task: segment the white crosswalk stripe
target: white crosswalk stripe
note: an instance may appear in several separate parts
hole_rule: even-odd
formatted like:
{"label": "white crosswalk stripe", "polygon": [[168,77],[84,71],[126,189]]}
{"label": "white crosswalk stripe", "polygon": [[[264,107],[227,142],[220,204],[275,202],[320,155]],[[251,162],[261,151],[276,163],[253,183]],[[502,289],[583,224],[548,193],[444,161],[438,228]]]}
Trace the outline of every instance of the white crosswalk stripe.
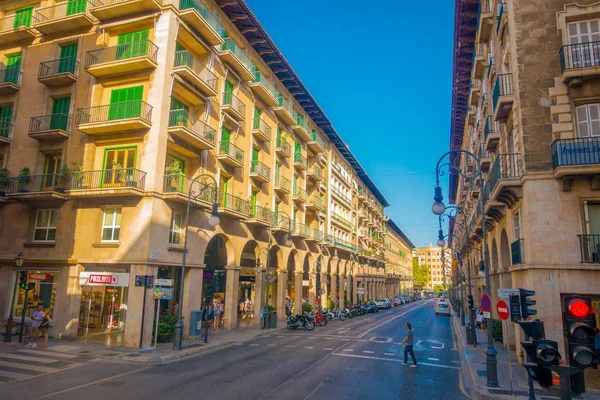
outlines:
{"label": "white crosswalk stripe", "polygon": [[24,349],[4,353],[0,353],[0,385],[17,381],[33,378],[71,368],[83,365],[83,361],[88,361],[92,358],[85,356],[72,354],[58,353],[46,350]]}

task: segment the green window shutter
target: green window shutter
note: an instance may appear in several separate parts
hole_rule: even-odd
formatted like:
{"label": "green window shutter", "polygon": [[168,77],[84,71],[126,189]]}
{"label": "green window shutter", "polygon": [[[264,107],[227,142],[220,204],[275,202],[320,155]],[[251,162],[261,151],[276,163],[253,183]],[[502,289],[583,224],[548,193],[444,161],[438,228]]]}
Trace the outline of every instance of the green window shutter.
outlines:
{"label": "green window shutter", "polygon": [[4,78],[4,82],[19,84],[19,75],[22,58],[22,53],[12,55],[7,56],[7,60],[5,73]]}
{"label": "green window shutter", "polygon": [[251,198],[251,204],[253,212],[253,216],[256,217],[257,205],[257,192],[253,192]]}
{"label": "green window shutter", "polygon": [[226,105],[231,105],[232,101],[233,88],[233,84],[229,81],[225,81],[224,95],[223,104]]}
{"label": "green window shutter", "polygon": [[69,72],[70,73],[75,73],[75,67],[78,45],[76,44],[72,44],[70,45],[66,45],[61,47],[60,57],[59,64],[58,72],[61,73]]}
{"label": "green window shutter", "polygon": [[300,143],[296,141],[295,144],[295,153],[301,154],[302,150],[302,147]]}
{"label": "green window shutter", "polygon": [[0,107],[0,136],[4,137],[8,137],[10,133],[10,125],[12,121],[12,115],[13,111],[12,107]]}
{"label": "green window shutter", "polygon": [[123,119],[137,117],[141,116],[141,111],[143,92],[143,85],[129,88],[112,90],[108,115],[109,120]]}
{"label": "green window shutter", "polygon": [[176,41],[176,46],[175,51],[182,51],[187,50],[181,43],[177,42]]}
{"label": "green window shutter", "polygon": [[174,126],[179,125],[188,126],[189,114],[189,106],[182,102],[178,99],[174,97],[171,97],[171,101],[170,108],[171,111],[169,115],[169,126]]}
{"label": "green window shutter", "polygon": [[252,161],[258,161],[259,155],[259,149],[253,147],[252,152]]}
{"label": "green window shutter", "polygon": [[300,114],[297,114],[297,116],[296,121],[298,125],[304,125],[304,116]]}
{"label": "green window shutter", "polygon": [[279,216],[278,214],[280,203],[281,202],[277,201],[275,202],[274,213],[275,213],[274,218],[274,224],[277,225],[279,221]]}
{"label": "green window shutter", "polygon": [[278,177],[279,177],[280,169],[280,164],[276,163],[275,172],[275,176]]}
{"label": "green window shutter", "polygon": [[256,106],[254,109],[253,128],[255,129],[259,129],[260,127],[260,120],[261,112]]}
{"label": "green window shutter", "polygon": [[15,14],[13,28],[16,29],[23,26],[27,27],[31,27],[32,18],[33,12],[33,7],[23,9],[17,10],[16,9]]}
{"label": "green window shutter", "polygon": [[224,153],[229,153],[230,134],[231,134],[230,130],[224,127],[222,129],[222,133],[220,147],[220,151]]}
{"label": "green window shutter", "polygon": [[67,5],[66,16],[71,15],[79,13],[83,13],[86,11],[87,1],[88,0],[68,0]]}
{"label": "green window shutter", "polygon": [[[224,43],[222,45],[222,51],[228,50],[227,49],[227,45],[228,41],[226,40],[224,40]],[[222,35],[223,39],[227,39],[229,37],[225,31],[223,29]]]}
{"label": "green window shutter", "polygon": [[116,59],[121,60],[130,58],[143,56],[148,54],[149,29],[140,31],[119,35],[117,40]]}
{"label": "green window shutter", "polygon": [[54,99],[52,109],[52,114],[50,122],[50,129],[60,129],[65,130],[67,129],[69,113],[70,103],[70,97],[66,97],[62,98]]}

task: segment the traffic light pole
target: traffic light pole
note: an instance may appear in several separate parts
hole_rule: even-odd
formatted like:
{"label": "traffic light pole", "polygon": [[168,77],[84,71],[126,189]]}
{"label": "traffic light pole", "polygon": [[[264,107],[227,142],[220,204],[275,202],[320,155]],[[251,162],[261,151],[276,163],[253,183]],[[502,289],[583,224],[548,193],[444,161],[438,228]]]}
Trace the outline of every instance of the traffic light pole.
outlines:
{"label": "traffic light pole", "polygon": [[24,304],[23,308],[22,313],[21,323],[19,331],[19,343],[23,343],[22,342],[24,331],[25,317],[26,311],[28,304],[28,300],[29,286],[26,286],[25,291],[24,300]]}
{"label": "traffic light pole", "polygon": [[5,334],[3,342],[11,342],[12,338],[13,315],[14,305],[18,284],[18,281],[16,278],[15,281],[13,293],[11,301],[11,306],[6,328]]}

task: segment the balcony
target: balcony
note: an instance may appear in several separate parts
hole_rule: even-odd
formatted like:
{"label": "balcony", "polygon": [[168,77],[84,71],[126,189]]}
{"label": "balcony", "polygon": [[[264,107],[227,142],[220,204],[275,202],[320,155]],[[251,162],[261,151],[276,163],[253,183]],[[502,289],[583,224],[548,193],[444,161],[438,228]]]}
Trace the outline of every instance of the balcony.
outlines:
{"label": "balcony", "polygon": [[512,110],[514,99],[512,80],[512,73],[507,74],[502,74],[497,76],[493,94],[493,99],[494,121],[505,121]]}
{"label": "balcony", "polygon": [[493,6],[494,0],[481,0],[479,4],[478,16],[476,26],[476,42],[481,43],[489,41],[492,30],[494,24],[493,13]]}
{"label": "balcony", "polygon": [[7,197],[10,199],[25,201],[45,201],[55,199],[66,200],[65,190],[68,189],[69,181],[67,176],[55,174],[44,174],[42,175],[32,175],[13,177],[9,178],[9,183],[5,188]]}
{"label": "balcony", "polygon": [[32,15],[13,15],[1,18],[0,19],[0,42],[2,42],[4,46],[13,45],[22,41],[33,41],[38,34],[31,27],[32,19]]}
{"label": "balcony", "polygon": [[311,137],[309,141],[307,143],[308,147],[316,153],[322,153],[325,151],[326,147],[325,140],[321,139],[316,130],[313,130],[310,135]]}
{"label": "balcony", "polygon": [[508,18],[507,17],[507,7],[506,0],[500,0],[500,4],[497,5],[496,9],[497,15],[494,17],[497,22],[497,26],[496,30],[498,38],[502,38],[504,32],[505,26],[506,28]]}
{"label": "balcony", "polygon": [[224,32],[224,28],[214,15],[209,10],[203,3],[201,0],[177,0],[173,2],[178,5],[180,18],[189,26],[199,33],[202,38],[211,46],[222,45],[224,41],[222,37]]}
{"label": "balcony", "polygon": [[254,67],[254,79],[249,85],[255,96],[262,100],[266,104],[269,106],[274,106],[278,104],[277,95],[278,93],[274,87],[256,67]]}
{"label": "balcony", "polygon": [[274,219],[274,212],[265,208],[255,205],[257,206],[250,207],[250,211],[246,223],[249,224],[261,226],[268,227],[272,226]]}
{"label": "balcony", "polygon": [[194,182],[193,180],[181,174],[166,174],[163,178],[163,198],[170,200],[176,201],[183,204],[187,204],[188,200],[188,195],[190,191],[190,185],[194,185],[193,191],[199,195],[191,198],[192,204],[206,208],[210,208],[215,201],[215,191],[214,186],[205,186],[205,184],[202,180]]}
{"label": "balcony", "polygon": [[593,42],[589,42],[562,46],[559,53],[561,68],[561,83],[570,84],[571,82],[580,84],[582,80],[596,77],[600,75],[600,40]]}
{"label": "balcony", "polygon": [[517,265],[522,264],[525,262],[524,257],[524,251],[523,247],[524,243],[524,239],[520,239],[511,243],[511,259],[512,265]]}
{"label": "balcony", "polygon": [[312,166],[312,167],[308,169],[306,173],[307,177],[317,183],[321,181],[323,178],[323,170],[319,167],[315,165]]}
{"label": "balcony", "polygon": [[323,232],[316,228],[315,229],[311,229],[311,235],[309,239],[306,240],[309,240],[319,242],[321,242],[322,241],[324,236]]}
{"label": "balcony", "polygon": [[474,44],[473,62],[472,60],[474,78],[482,80],[486,65],[486,55],[484,43]]}
{"label": "balcony", "polygon": [[561,139],[554,141],[551,146],[553,170],[554,178],[578,175],[591,175],[600,174],[600,137],[590,137],[588,138]]}
{"label": "balcony", "polygon": [[247,81],[251,81],[255,79],[253,71],[254,70],[254,66],[250,59],[234,40],[232,37],[225,38],[220,50],[219,54],[223,61],[232,67],[235,72],[239,75],[242,80]]}
{"label": "balcony", "polygon": [[348,220],[340,215],[334,212],[330,213],[332,221],[346,228],[351,229],[352,229],[352,223]]}
{"label": "balcony", "polygon": [[308,203],[306,204],[306,208],[311,210],[320,211],[324,209],[324,204],[322,199],[318,197],[313,195],[314,196],[310,196]]}
{"label": "balcony", "polygon": [[249,213],[249,203],[248,201],[235,196],[228,193],[219,192],[219,207],[218,212],[220,214],[235,218],[235,219],[244,220],[248,217]]}
{"label": "balcony", "polygon": [[22,72],[16,69],[12,68],[8,68],[6,69],[0,69],[0,95],[6,95],[13,94],[19,91],[20,89],[22,77]]}
{"label": "balcony", "polygon": [[38,81],[43,84],[49,87],[60,87],[69,85],[77,81],[80,64],[75,58],[68,57],[44,62],[40,62],[38,73]]}
{"label": "balcony", "polygon": [[270,181],[270,174],[271,176],[270,168],[265,164],[257,160],[252,160],[251,163],[249,176],[259,182],[265,183]]}
{"label": "balcony", "polygon": [[276,146],[275,150],[278,155],[284,158],[288,158],[291,157],[291,147],[289,143],[283,138],[279,135],[276,140]]}
{"label": "balcony", "polygon": [[500,138],[500,134],[499,129],[497,123],[492,120],[492,116],[488,116],[485,123],[484,128],[484,144],[486,152],[495,152],[499,144]]}
{"label": "balcony", "polygon": [[312,234],[312,230],[307,226],[304,224],[296,222],[294,222],[294,231],[292,232],[292,236],[306,239],[310,238]]}
{"label": "balcony", "polygon": [[89,12],[89,8],[93,5],[89,0],[72,0],[65,2],[59,3],[53,6],[37,9],[34,14],[34,28],[45,35],[51,35],[67,31],[85,29],[89,30],[96,22],[96,18]]}
{"label": "balcony", "polygon": [[293,193],[293,200],[298,202],[301,203],[305,203],[307,198],[307,195],[305,190],[301,188],[297,187],[295,187]]}
{"label": "balcony", "polygon": [[246,105],[236,96],[232,92],[228,91],[223,93],[223,99],[221,107],[222,111],[226,112],[228,115],[236,121],[244,121],[245,117]]}
{"label": "balcony", "polygon": [[252,132],[256,139],[263,142],[267,142],[271,141],[272,131],[271,127],[261,118],[256,118],[256,116],[253,120]]}
{"label": "balcony", "polygon": [[194,115],[183,109],[171,110],[169,114],[169,119],[167,131],[174,143],[187,150],[191,146],[201,150],[209,150],[215,148],[215,143],[216,131]]}
{"label": "balcony", "polygon": [[477,107],[481,98],[481,85],[480,81],[476,80],[471,80],[471,82],[469,88],[469,105]]}
{"label": "balcony", "polygon": [[333,236],[329,235],[328,234],[325,238],[325,243],[326,243],[333,246],[343,248],[350,251],[355,252],[359,250],[356,246],[351,243]]}
{"label": "balcony", "polygon": [[72,118],[66,114],[52,114],[41,116],[31,117],[29,125],[28,136],[33,139],[42,140],[65,139],[70,136],[72,122]]}
{"label": "balcony", "polygon": [[162,0],[90,0],[93,4],[89,12],[102,22],[111,20],[124,19],[131,16],[140,14],[160,11],[162,6]]}
{"label": "balcony", "polygon": [[145,102],[137,99],[136,101],[124,102],[79,109],[77,110],[76,119],[76,126],[81,132],[92,135],[99,135],[146,130],[150,128],[153,107]]}
{"label": "balcony", "polygon": [[113,168],[113,169],[86,171],[75,171],[70,174],[68,190],[70,196],[83,197],[103,197],[114,196],[143,195],[145,188],[145,182],[146,172],[133,168]]}
{"label": "balcony", "polygon": [[368,204],[368,203],[365,190],[361,187],[359,187],[357,196],[359,200],[360,201],[366,204]]}
{"label": "balcony", "polygon": [[187,50],[175,51],[175,57],[174,62],[173,73],[182,79],[183,82],[175,81],[174,91],[181,97],[191,103],[197,105],[205,101],[197,95],[197,91],[208,97],[216,96],[218,93],[218,78],[202,63]]}
{"label": "balcony", "polygon": [[2,143],[9,144],[11,143],[14,130],[14,126],[12,123],[0,120],[0,144]]}
{"label": "balcony", "polygon": [[287,125],[291,125],[296,123],[293,112],[293,108],[290,101],[282,96],[279,92],[277,98],[278,102],[277,105],[273,108],[276,115],[283,123]]}
{"label": "balcony", "polygon": [[307,164],[307,160],[305,156],[304,156],[300,153],[296,152],[294,155],[294,167],[298,169],[299,170],[306,170]]}
{"label": "balcony", "polygon": [[600,235],[596,234],[583,234],[578,236],[580,244],[581,262],[584,263],[600,263]]}
{"label": "balcony", "polygon": [[[487,184],[489,192],[489,198],[486,207],[486,212],[489,216],[488,208],[496,208],[500,210],[505,206],[512,208],[522,195],[521,172],[519,154],[515,153],[498,154],[495,159],[492,167],[488,175],[488,180]],[[501,216],[496,215],[497,219]]]}
{"label": "balcony", "polygon": [[351,200],[338,189],[332,185],[331,190],[332,194],[334,195],[337,200],[339,200],[344,203],[347,207],[351,207],[352,205]]}
{"label": "balcony", "polygon": [[230,166],[235,168],[239,168],[243,167],[244,153],[243,151],[232,143],[228,141],[221,141],[219,147],[219,151],[218,158],[222,163]]}
{"label": "balcony", "polygon": [[483,151],[483,147],[481,146],[480,145],[478,152],[478,157],[480,161],[480,167],[482,171],[482,172],[486,173],[488,172],[491,165],[491,156],[489,152],[487,151]]}
{"label": "balcony", "polygon": [[278,175],[275,176],[274,186],[274,190],[279,193],[284,194],[289,194],[291,190],[291,184],[290,180],[282,176]]}
{"label": "balcony", "polygon": [[112,76],[122,74],[129,74],[144,71],[149,71],[156,68],[157,62],[158,47],[151,40],[144,40],[136,42],[123,44],[115,46],[105,47],[87,52],[85,60],[84,67],[89,74],[96,77],[101,77]]}
{"label": "balcony", "polygon": [[311,136],[311,132],[305,120],[305,116],[294,112],[295,116],[295,124],[291,125],[291,129],[300,139],[304,141],[308,141],[312,138]]}

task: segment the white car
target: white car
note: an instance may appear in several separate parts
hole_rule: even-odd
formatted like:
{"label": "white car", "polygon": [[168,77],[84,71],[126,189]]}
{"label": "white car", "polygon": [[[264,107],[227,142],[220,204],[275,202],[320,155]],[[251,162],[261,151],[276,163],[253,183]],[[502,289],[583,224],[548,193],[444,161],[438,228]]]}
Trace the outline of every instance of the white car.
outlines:
{"label": "white car", "polygon": [[451,312],[449,304],[444,301],[441,301],[436,304],[435,311],[435,315],[446,315],[451,316]]}
{"label": "white car", "polygon": [[379,300],[375,300],[375,304],[376,304],[378,308],[383,309],[390,308],[391,306],[386,299],[377,299]]}

